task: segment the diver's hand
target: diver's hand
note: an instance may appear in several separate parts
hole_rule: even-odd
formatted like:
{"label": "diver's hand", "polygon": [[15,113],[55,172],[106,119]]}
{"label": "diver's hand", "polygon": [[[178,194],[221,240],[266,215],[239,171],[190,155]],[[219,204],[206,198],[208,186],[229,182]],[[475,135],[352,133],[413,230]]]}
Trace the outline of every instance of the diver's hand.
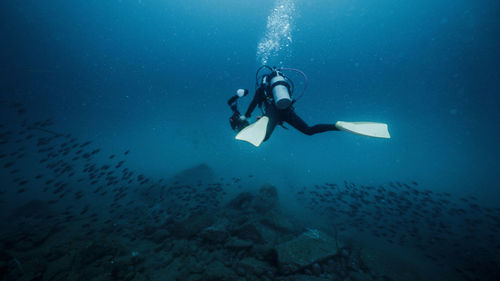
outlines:
{"label": "diver's hand", "polygon": [[239,119],[241,120],[239,121],[245,121],[247,119],[245,115],[240,115]]}

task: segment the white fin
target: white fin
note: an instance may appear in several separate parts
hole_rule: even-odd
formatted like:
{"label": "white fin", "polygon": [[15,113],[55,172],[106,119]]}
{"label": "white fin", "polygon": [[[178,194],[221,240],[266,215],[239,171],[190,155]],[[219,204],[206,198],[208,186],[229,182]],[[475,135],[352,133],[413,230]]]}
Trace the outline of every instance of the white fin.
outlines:
{"label": "white fin", "polygon": [[260,119],[244,128],[236,135],[235,139],[240,140],[246,141],[252,144],[257,147],[262,143],[266,135],[267,127],[269,121],[269,117],[264,116],[260,118]]}
{"label": "white fin", "polygon": [[372,137],[381,138],[385,138],[389,139],[390,135],[388,129],[388,125],[384,123],[368,122],[350,122],[338,121],[335,125],[338,129],[356,134]]}

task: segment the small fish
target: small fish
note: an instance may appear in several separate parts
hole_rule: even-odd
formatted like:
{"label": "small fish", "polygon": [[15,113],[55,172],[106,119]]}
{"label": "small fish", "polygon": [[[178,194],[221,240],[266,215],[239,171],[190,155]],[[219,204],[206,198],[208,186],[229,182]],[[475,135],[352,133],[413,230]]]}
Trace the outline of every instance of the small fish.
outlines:
{"label": "small fish", "polygon": [[82,148],[89,145],[90,143],[91,145],[91,141],[87,141],[83,143],[79,146]]}
{"label": "small fish", "polygon": [[21,181],[17,184],[20,186],[26,185],[28,182],[27,180],[22,180],[24,181]]}
{"label": "small fish", "polygon": [[20,115],[22,115],[26,113],[28,111],[24,108],[21,108],[17,110],[17,113]]}

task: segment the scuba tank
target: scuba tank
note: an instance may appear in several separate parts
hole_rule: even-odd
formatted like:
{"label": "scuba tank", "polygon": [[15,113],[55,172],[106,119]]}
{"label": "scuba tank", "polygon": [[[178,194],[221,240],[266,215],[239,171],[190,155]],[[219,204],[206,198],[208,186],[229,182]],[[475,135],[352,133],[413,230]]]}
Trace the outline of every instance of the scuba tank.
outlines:
{"label": "scuba tank", "polygon": [[[282,68],[271,67],[267,65],[263,65],[257,69],[256,76],[256,88],[262,85],[267,86],[266,95],[271,102],[273,102],[278,109],[283,110],[287,108],[298,100],[303,97],[307,87],[307,83],[308,79],[304,72],[300,70],[292,68],[288,68],[280,67]],[[302,75],[304,79],[304,87],[302,92],[300,96],[296,98],[292,98],[295,89],[293,81],[281,71],[291,71],[296,72]],[[259,75],[260,71],[265,68],[271,73],[265,74],[261,77],[260,84],[259,81]]]}
{"label": "scuba tank", "polygon": [[275,69],[271,75],[270,84],[270,90],[273,96],[274,102],[277,108],[281,110],[288,108],[292,103],[290,91],[290,85],[288,82],[287,78],[282,75],[279,71]]}

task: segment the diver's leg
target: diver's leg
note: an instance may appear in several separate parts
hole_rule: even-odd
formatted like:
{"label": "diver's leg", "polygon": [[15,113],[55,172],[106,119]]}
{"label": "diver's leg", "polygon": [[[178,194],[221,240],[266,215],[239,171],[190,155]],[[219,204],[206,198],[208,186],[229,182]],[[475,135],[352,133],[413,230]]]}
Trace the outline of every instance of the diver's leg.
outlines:
{"label": "diver's leg", "polygon": [[269,119],[266,130],[266,135],[263,141],[266,141],[271,135],[279,121],[279,115],[277,111],[272,107],[271,106],[268,108],[266,108],[266,112],[265,117],[266,115]]}
{"label": "diver's leg", "polygon": [[301,132],[307,135],[312,135],[328,131],[338,131],[338,130],[334,124],[318,124],[313,126],[309,126],[295,113],[293,109],[290,109],[286,117],[285,121]]}

